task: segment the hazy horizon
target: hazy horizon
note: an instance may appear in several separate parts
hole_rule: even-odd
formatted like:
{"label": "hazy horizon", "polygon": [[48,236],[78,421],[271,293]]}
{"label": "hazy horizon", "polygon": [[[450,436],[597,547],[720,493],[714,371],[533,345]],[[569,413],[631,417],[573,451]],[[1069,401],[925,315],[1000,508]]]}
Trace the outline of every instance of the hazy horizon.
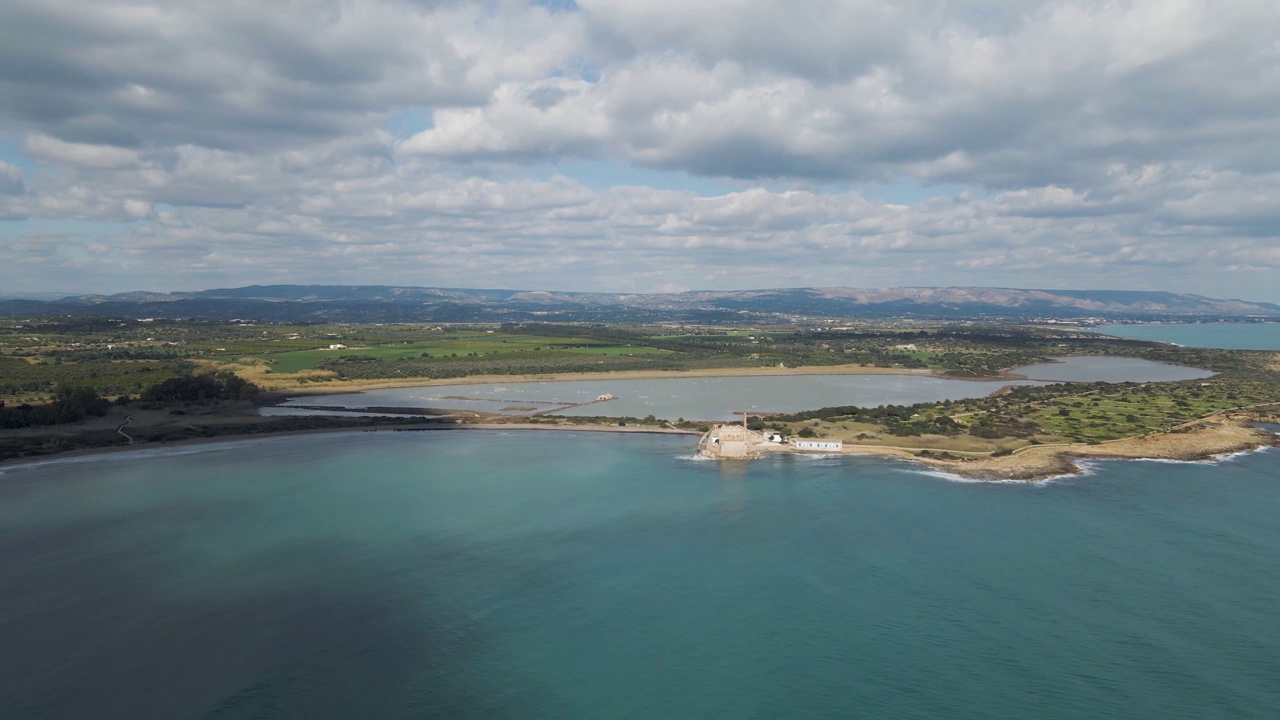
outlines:
{"label": "hazy horizon", "polygon": [[141,0],[12,0],[0,6],[0,281],[4,293],[108,294],[150,288],[181,290],[268,284],[331,284],[638,292],[797,287],[1004,287],[1167,291],[1280,303],[1280,52],[1274,41],[1280,6],[1273,2],[1039,0],[1035,1],[731,0],[308,0],[282,5]]}
{"label": "hazy horizon", "polygon": [[[968,289],[1060,293],[1085,292],[1127,292],[1125,288],[1060,288],[985,286],[885,286],[878,287],[860,286],[790,286],[710,289],[696,288],[680,291],[657,291],[650,293],[629,293],[595,290],[562,289],[539,287],[476,287],[372,283],[368,284],[324,283],[255,283],[237,286],[216,286],[197,288],[178,288],[163,290],[140,288],[105,293],[48,291],[36,293],[0,293],[0,299],[58,300],[62,298],[99,295],[108,297],[129,294],[174,294],[208,292],[218,290],[236,290],[251,287],[291,286],[300,287],[377,287],[438,289],[443,290],[583,294],[654,294],[759,292],[834,288],[877,291],[900,289]],[[1254,303],[1280,304],[1254,298],[1233,296],[1203,296],[1215,300],[1235,300]],[[1164,292],[1183,294],[1178,291],[1153,289],[1148,292]]]}

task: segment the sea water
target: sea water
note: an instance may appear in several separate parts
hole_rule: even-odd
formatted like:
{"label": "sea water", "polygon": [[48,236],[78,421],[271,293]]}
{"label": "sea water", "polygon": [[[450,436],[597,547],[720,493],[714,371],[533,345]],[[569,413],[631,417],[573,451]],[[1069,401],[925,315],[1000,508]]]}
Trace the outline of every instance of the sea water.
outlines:
{"label": "sea water", "polygon": [[1167,323],[1107,326],[1096,328],[1098,332],[1126,338],[1169,342],[1186,346],[1231,349],[1280,350],[1280,323]]}
{"label": "sea water", "polygon": [[4,467],[0,482],[0,710],[3,718],[1047,718],[1274,718],[1280,705],[1280,478],[1276,451],[1249,453],[1212,465],[1110,461],[1095,463],[1086,476],[1035,484],[956,483],[905,462],[871,458],[779,456],[749,464],[693,460],[691,438],[575,432],[438,431],[349,433],[253,440]]}

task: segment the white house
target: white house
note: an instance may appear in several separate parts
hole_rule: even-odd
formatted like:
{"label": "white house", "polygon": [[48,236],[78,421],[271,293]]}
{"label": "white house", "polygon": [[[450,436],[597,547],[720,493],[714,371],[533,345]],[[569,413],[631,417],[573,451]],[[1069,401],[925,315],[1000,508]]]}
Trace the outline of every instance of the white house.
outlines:
{"label": "white house", "polygon": [[816,440],[795,440],[795,448],[803,450],[842,451],[843,441]]}

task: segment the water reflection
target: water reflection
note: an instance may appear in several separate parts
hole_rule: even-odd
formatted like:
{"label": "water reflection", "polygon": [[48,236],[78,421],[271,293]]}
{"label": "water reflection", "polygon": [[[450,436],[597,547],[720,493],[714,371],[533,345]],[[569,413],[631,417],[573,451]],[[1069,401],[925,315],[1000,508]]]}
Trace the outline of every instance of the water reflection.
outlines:
{"label": "water reflection", "polygon": [[724,460],[716,463],[719,467],[720,475],[718,486],[718,500],[722,514],[726,519],[736,521],[741,519],[745,516],[748,505],[749,491],[746,479],[747,462],[743,461]]}

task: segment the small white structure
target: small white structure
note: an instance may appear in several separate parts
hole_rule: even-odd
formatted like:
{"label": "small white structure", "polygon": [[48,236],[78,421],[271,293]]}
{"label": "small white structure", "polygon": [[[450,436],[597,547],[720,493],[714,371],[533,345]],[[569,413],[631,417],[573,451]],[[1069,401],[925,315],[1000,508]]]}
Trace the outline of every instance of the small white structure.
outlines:
{"label": "small white structure", "polygon": [[329,347],[330,350],[347,349],[347,346],[343,344],[330,344]]}
{"label": "small white structure", "polygon": [[598,396],[596,399],[597,402],[604,402],[614,400],[615,396],[609,393],[605,393]]}
{"label": "small white structure", "polygon": [[842,441],[817,440],[795,440],[795,449],[804,450],[834,451],[838,452],[842,450],[843,445]]}

